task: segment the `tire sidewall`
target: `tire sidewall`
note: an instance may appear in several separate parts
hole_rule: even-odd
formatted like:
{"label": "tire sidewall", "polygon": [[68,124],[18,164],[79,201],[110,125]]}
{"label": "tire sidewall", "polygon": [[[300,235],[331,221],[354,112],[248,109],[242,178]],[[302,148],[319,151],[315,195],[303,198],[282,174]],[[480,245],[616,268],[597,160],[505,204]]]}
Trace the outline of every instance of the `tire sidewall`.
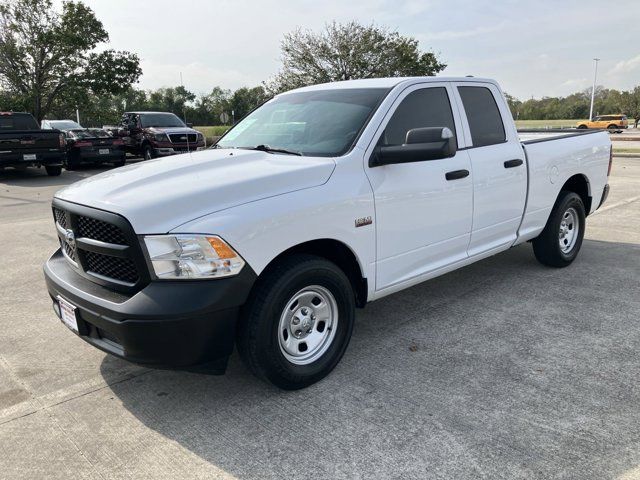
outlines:
{"label": "tire sidewall", "polygon": [[[348,345],[352,332],[355,314],[355,308],[351,286],[346,276],[339,271],[318,265],[311,269],[299,270],[287,278],[282,278],[275,283],[267,301],[268,307],[261,312],[262,319],[259,335],[265,340],[260,351],[261,362],[265,362],[265,374],[273,383],[290,389],[294,383],[297,388],[313,383],[328,374],[339,362]],[[330,346],[319,359],[307,365],[296,365],[287,360],[280,349],[279,340],[279,322],[286,305],[297,292],[311,285],[317,285],[327,288],[335,298],[338,309],[337,330]],[[292,385],[282,384],[282,378]]]}
{"label": "tire sidewall", "polygon": [[[564,197],[558,206],[557,214],[553,220],[552,229],[556,238],[555,246],[556,244],[557,253],[565,262],[570,263],[575,259],[581,248],[585,232],[586,224],[586,217],[584,205],[580,197],[574,193],[570,193]],[[565,213],[570,208],[574,208],[578,215],[579,230],[575,245],[570,252],[566,253],[561,250],[559,243],[557,239],[562,219]]]}

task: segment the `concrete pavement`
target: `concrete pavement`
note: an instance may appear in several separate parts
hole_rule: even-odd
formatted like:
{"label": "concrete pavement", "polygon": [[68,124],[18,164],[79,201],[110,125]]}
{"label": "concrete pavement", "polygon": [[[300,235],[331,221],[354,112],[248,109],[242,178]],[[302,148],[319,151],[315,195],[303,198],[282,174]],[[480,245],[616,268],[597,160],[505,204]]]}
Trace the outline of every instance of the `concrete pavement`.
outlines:
{"label": "concrete pavement", "polygon": [[53,314],[40,268],[57,243],[48,203],[55,189],[99,170],[71,171],[52,179],[37,171],[0,173],[0,464],[1,479],[68,478],[106,479],[209,478],[542,478],[621,479],[640,478],[640,356],[640,159],[616,159],[611,180],[612,192],[604,208],[588,220],[587,236],[578,260],[566,270],[547,269],[536,262],[528,244],[373,303],[358,314],[352,342],[341,364],[327,379],[301,392],[281,392],[252,378],[234,354],[226,376],[147,370],[105,355],[71,334]]}

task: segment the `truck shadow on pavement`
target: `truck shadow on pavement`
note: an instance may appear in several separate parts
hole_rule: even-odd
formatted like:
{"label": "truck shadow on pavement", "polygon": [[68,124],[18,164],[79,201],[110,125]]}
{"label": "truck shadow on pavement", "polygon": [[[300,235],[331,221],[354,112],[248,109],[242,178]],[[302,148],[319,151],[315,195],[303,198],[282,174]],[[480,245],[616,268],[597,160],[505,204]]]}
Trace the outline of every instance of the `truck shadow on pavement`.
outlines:
{"label": "truck shadow on pavement", "polygon": [[[580,257],[571,267],[557,271],[537,264],[528,244],[367,305],[358,315],[351,344],[341,363],[327,379],[299,392],[282,392],[253,378],[234,353],[226,375],[220,377],[181,372],[153,371],[106,389],[132,414],[126,426],[128,435],[148,435],[147,427],[178,444],[209,463],[198,468],[216,469],[239,478],[530,478],[534,477],[613,478],[640,465],[640,417],[638,384],[640,337],[640,245],[585,240]],[[152,440],[134,452],[117,452],[123,465],[155,451]],[[101,370],[112,372],[120,361],[106,356]],[[187,455],[179,449],[171,450],[178,460]]]}
{"label": "truck shadow on pavement", "polygon": [[48,177],[43,168],[29,168],[25,170],[8,169],[0,170],[0,181],[4,184],[12,186],[29,187],[66,186],[99,173],[114,168],[110,165],[83,165],[72,171],[63,170],[60,176],[54,177]]}

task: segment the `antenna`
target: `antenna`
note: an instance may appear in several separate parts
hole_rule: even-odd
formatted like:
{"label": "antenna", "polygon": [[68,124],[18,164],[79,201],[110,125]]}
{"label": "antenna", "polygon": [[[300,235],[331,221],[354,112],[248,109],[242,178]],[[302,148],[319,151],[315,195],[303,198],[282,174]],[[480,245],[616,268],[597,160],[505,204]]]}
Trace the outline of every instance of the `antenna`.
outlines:
{"label": "antenna", "polygon": [[[183,103],[183,120],[185,124],[185,126],[187,125],[186,116],[186,107]],[[190,155],[191,151],[189,143],[189,133],[186,134],[187,144],[187,148]],[[181,70],[180,72],[180,82],[184,90],[183,76]]]}

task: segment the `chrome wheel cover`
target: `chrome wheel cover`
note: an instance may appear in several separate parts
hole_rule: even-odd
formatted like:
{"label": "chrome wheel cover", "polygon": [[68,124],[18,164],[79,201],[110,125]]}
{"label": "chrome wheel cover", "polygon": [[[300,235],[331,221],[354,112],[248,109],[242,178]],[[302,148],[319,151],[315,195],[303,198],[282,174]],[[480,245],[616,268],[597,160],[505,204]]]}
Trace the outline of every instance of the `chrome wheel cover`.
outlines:
{"label": "chrome wheel cover", "polygon": [[297,292],[287,303],[280,317],[277,335],[280,349],[285,358],[290,362],[297,365],[308,365],[320,358],[330,347],[335,337],[338,321],[338,307],[334,296],[327,288],[313,284]]}
{"label": "chrome wheel cover", "polygon": [[565,254],[569,254],[575,246],[579,235],[579,231],[580,227],[578,214],[574,207],[570,207],[563,214],[559,230],[559,242],[560,250]]}

